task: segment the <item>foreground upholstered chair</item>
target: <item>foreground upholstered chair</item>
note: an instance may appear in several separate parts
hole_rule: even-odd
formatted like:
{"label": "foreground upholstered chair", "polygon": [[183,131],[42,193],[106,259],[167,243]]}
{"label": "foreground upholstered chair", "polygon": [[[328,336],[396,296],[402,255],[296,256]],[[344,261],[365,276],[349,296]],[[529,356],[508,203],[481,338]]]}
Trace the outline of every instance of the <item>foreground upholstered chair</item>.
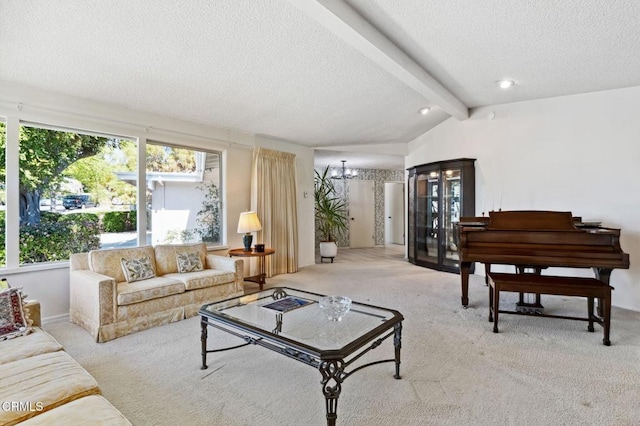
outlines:
{"label": "foreground upholstered chair", "polygon": [[[40,327],[40,304],[36,301],[25,302],[20,289],[11,289],[6,291],[0,291],[0,361],[0,400],[2,404],[0,411],[0,424],[9,426],[17,424],[42,425],[68,425],[107,424],[115,426],[131,426],[125,416],[103,397],[94,377],[72,358],[53,337]],[[9,298],[12,304],[6,303]]]}

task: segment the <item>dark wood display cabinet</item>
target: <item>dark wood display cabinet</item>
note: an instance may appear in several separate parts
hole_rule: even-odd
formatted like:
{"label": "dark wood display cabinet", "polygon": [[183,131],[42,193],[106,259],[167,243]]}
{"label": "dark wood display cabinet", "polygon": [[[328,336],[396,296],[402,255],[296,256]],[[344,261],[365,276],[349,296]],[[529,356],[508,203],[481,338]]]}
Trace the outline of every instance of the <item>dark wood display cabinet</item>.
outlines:
{"label": "dark wood display cabinet", "polygon": [[408,187],[408,258],[411,263],[443,271],[459,273],[459,260],[457,250],[456,224],[461,216],[475,216],[475,159],[460,159],[430,163],[409,168]]}

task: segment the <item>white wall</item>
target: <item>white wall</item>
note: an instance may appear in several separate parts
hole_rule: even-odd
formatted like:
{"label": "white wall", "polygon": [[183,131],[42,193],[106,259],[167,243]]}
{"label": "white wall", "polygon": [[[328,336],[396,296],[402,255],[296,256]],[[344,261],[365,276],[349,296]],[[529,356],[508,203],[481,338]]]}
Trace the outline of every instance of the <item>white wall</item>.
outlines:
{"label": "white wall", "polygon": [[[242,247],[242,236],[236,233],[239,214],[250,207],[250,178],[253,147],[257,145],[296,154],[299,192],[307,191],[311,195],[313,188],[313,150],[292,144],[253,135],[152,114],[133,111],[116,106],[66,96],[0,81],[0,117],[86,130],[163,142],[182,144],[195,148],[212,149],[223,152],[222,196],[226,214],[224,220],[227,245],[231,247]],[[69,307],[69,273],[67,261],[56,264],[39,265],[0,270],[0,276],[8,278],[12,286],[21,286],[30,297],[40,300],[42,316],[45,320],[67,316]],[[305,199],[301,194],[299,212],[299,229],[300,267],[314,263],[314,231],[313,196]]]}
{"label": "white wall", "polygon": [[[469,120],[461,121],[451,118],[434,129],[411,142],[405,163],[407,167],[435,161],[465,157],[476,158],[476,213],[499,208],[505,210],[532,209],[569,211],[587,221],[602,221],[604,226],[621,228],[621,247],[630,257],[630,270],[614,270],[611,277],[614,305],[635,310],[640,310],[640,185],[640,121],[637,117],[640,106],[640,87],[625,89],[479,108],[473,111]],[[589,270],[563,269],[555,273],[592,276]],[[490,112],[495,112],[495,119],[489,120]],[[481,266],[476,273],[484,273]]]}

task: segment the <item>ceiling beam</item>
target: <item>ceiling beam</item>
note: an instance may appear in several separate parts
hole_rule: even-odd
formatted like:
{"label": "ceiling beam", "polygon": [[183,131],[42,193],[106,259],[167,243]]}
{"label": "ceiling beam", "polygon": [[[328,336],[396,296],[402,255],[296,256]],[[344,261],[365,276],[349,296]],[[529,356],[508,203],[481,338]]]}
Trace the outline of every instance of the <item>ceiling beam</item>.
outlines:
{"label": "ceiling beam", "polygon": [[403,51],[349,5],[340,0],[289,0],[291,4],[295,6],[393,75],[402,82],[424,96],[428,100],[439,107],[444,111],[460,120],[468,119],[469,115],[469,108],[465,105]]}

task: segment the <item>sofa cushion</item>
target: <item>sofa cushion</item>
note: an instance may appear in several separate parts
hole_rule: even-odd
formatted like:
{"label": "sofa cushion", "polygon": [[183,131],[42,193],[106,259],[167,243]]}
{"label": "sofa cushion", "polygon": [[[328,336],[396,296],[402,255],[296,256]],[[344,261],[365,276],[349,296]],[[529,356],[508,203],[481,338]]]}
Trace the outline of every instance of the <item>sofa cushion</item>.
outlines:
{"label": "sofa cushion", "polygon": [[18,339],[13,339],[0,342],[0,365],[21,359],[30,357],[46,353],[58,351],[62,349],[62,345],[50,335],[38,327],[33,327],[33,332]]}
{"label": "sofa cushion", "polygon": [[202,265],[205,265],[206,249],[206,245],[203,243],[196,243],[194,244],[176,244],[158,245],[154,246],[156,262],[156,274],[159,276],[178,272],[177,260],[176,259],[177,253],[184,252],[196,252],[199,254]]}
{"label": "sofa cushion", "polygon": [[204,268],[200,256],[198,252],[176,252],[176,257],[178,273],[185,273],[198,271],[202,271]]}
{"label": "sofa cushion", "polygon": [[10,410],[0,409],[0,425],[12,425],[81,397],[100,393],[96,380],[69,355],[63,351],[58,351],[26,358],[5,364],[0,365],[0,401],[14,403]]}
{"label": "sofa cushion", "polygon": [[187,273],[166,274],[165,278],[172,278],[183,282],[186,290],[192,290],[202,288],[215,286],[229,283],[235,280],[235,272],[206,269],[206,270]]}
{"label": "sofa cushion", "polygon": [[150,258],[147,255],[142,257],[132,259],[122,258],[121,262],[123,273],[127,282],[133,282],[155,277],[155,271]]}
{"label": "sofa cushion", "polygon": [[110,425],[108,426],[132,425],[121,412],[114,407],[107,399],[100,395],[92,395],[80,398],[41,414],[21,423],[22,426],[51,425],[79,426],[92,425]]}
{"label": "sofa cushion", "polygon": [[89,264],[90,270],[113,278],[117,282],[126,281],[121,264],[121,258],[129,259],[145,257],[149,257],[157,274],[160,275],[157,271],[155,264],[155,253],[152,246],[144,246],[140,247],[93,250],[89,252]]}
{"label": "sofa cushion", "polygon": [[175,294],[183,293],[185,290],[185,286],[183,282],[169,277],[155,277],[153,278],[132,282],[123,282],[117,283],[117,304],[121,306],[141,302],[147,300],[159,298]]}
{"label": "sofa cushion", "polygon": [[22,293],[21,288],[10,288],[0,291],[0,340],[10,339],[28,334],[31,330],[31,325],[26,312],[23,306],[25,296]]}

